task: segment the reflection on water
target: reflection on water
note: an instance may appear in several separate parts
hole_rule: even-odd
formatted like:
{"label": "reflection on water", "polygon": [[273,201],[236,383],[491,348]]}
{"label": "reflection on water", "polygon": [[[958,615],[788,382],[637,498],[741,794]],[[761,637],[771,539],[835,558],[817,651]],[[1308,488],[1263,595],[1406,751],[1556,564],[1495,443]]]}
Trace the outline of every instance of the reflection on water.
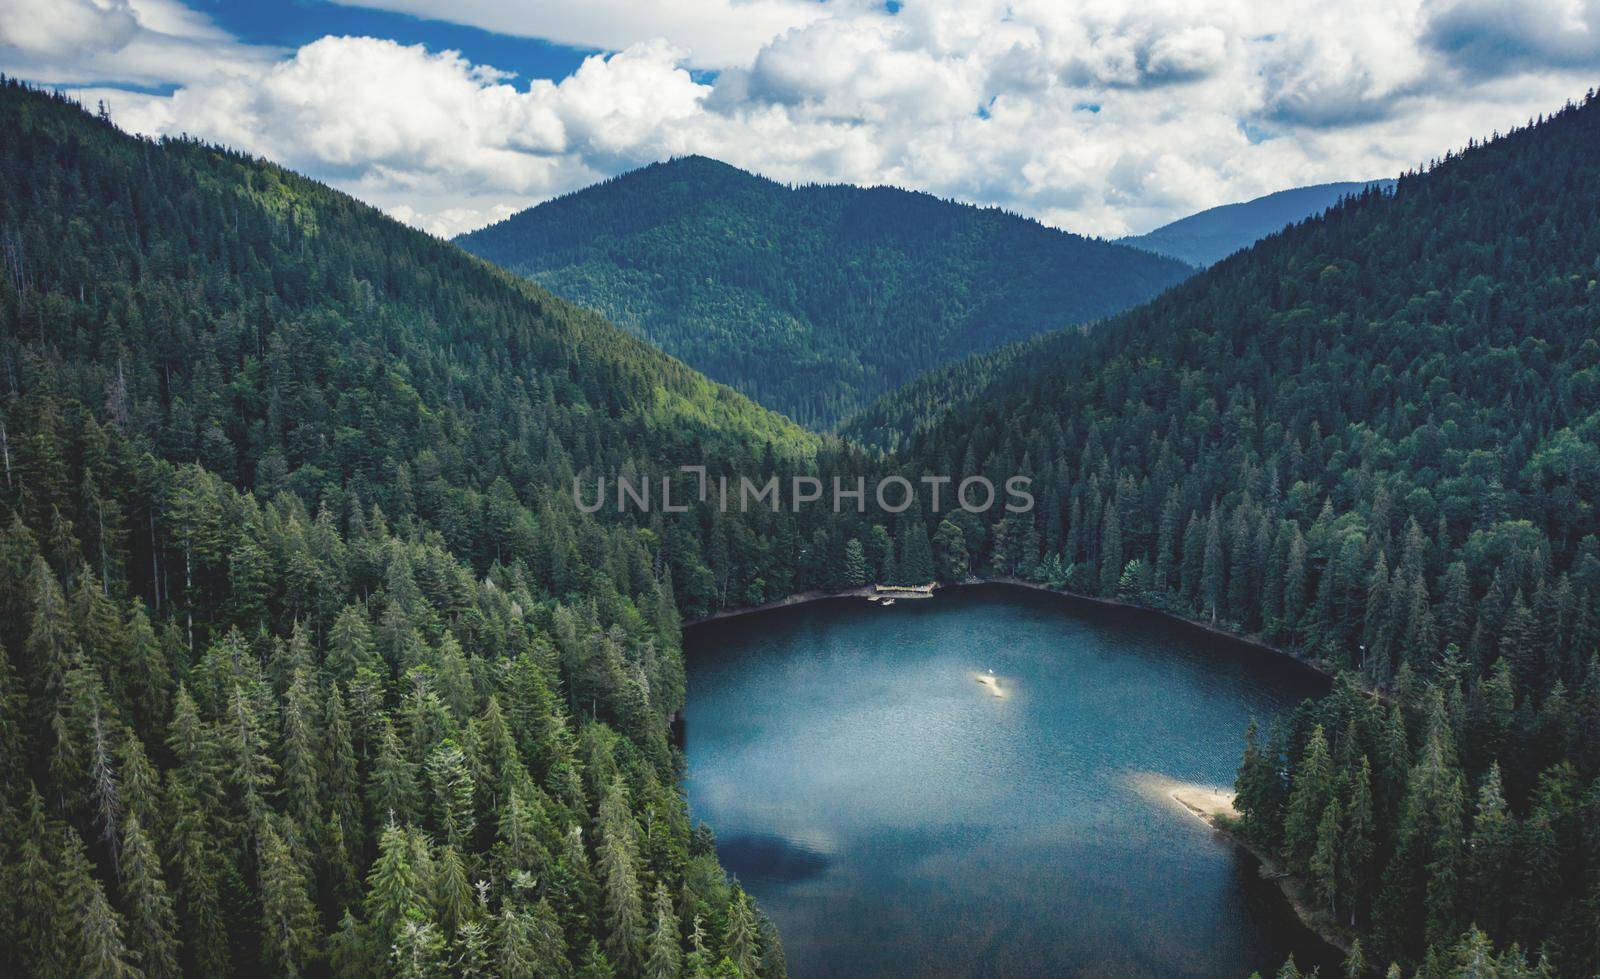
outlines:
{"label": "reflection on water", "polygon": [[685,726],[691,808],[717,832],[719,855],[777,922],[794,976],[1244,976],[1256,968],[1270,975],[1292,951],[1302,966],[1334,964],[1247,857],[1222,841],[1181,806],[1164,805],[1139,788],[1146,773],[1204,785],[1231,785],[1245,724],[1252,715],[1265,720],[1320,690],[1322,681],[1291,663],[1121,612],[1079,608],[1051,596],[997,586],[957,590],[887,608],[847,599],[712,623],[688,631],[689,698]]}
{"label": "reflection on water", "polygon": [[758,879],[779,883],[792,883],[815,877],[826,870],[830,861],[828,855],[810,847],[802,842],[768,834],[745,833],[718,840],[718,854],[725,868],[743,881],[752,882]]}

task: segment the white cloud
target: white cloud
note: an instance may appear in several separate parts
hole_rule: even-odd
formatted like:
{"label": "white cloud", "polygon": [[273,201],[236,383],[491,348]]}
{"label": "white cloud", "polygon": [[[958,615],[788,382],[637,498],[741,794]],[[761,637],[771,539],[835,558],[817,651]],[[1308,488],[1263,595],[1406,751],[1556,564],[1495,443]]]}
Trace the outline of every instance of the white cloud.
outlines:
{"label": "white cloud", "polygon": [[139,30],[139,23],[127,0],[14,0],[0,9],[0,42],[8,50],[30,53],[43,58],[81,58],[125,46]]}
{"label": "white cloud", "polygon": [[1425,23],[1424,41],[1476,72],[1494,76],[1536,66],[1565,67],[1592,67],[1600,56],[1600,0],[1524,0],[1513,5],[1495,0],[1445,0],[1431,9]]}
{"label": "white cloud", "polygon": [[214,79],[210,84],[182,88],[169,97],[121,93],[112,102],[117,121],[137,132],[197,134],[249,150],[325,178],[436,234],[457,233],[511,208],[508,202],[550,196],[622,169],[690,149],[675,133],[675,124],[700,112],[699,103],[709,91],[676,65],[678,54],[661,42],[647,42],[609,57],[591,56],[576,73],[559,83],[541,80],[519,89],[501,71],[471,64],[454,51],[431,53],[422,47],[363,37],[324,37],[258,75]]}
{"label": "white cloud", "polygon": [[0,0],[0,68],[13,75],[53,84],[79,84],[104,81],[149,85],[202,83],[219,74],[253,74],[263,70],[282,53],[274,49],[240,44],[201,15],[175,0]]}
{"label": "white cloud", "polygon": [[[618,50],[589,58],[567,79],[522,81],[458,55],[369,38],[327,37],[275,60],[250,61],[229,38],[216,41],[217,64],[170,96],[115,95],[112,114],[142,132],[189,132],[247,148],[329,180],[421,227],[450,234],[651,160],[697,151],[782,180],[891,183],[1019,211],[1071,230],[1109,235],[1141,231],[1198,209],[1305,183],[1391,175],[1583,93],[1600,61],[1593,38],[1597,0],[1531,0],[1537,9],[1486,0],[1355,0],[1336,9],[1305,0],[1115,0],[1085,9],[1049,0],[907,0],[896,15],[866,0],[811,4],[780,0],[670,0],[650,5],[597,0],[517,5],[479,0],[452,8],[450,19]],[[62,0],[82,7],[72,25],[24,43],[63,62],[132,49],[144,34],[193,37],[207,27],[167,0]],[[689,71],[711,50],[727,61],[713,81],[696,81]],[[374,4],[422,12],[422,0],[369,0]],[[157,8],[179,26],[157,28]],[[139,29],[125,40],[130,11]]]}
{"label": "white cloud", "polygon": [[544,39],[575,47],[620,50],[644,41],[662,39],[685,53],[696,67],[715,68],[747,64],[764,45],[790,28],[806,25],[824,16],[824,7],[813,0],[617,0],[453,0],[445,5],[433,0],[335,0],[348,5],[386,10],[463,24],[498,33]]}

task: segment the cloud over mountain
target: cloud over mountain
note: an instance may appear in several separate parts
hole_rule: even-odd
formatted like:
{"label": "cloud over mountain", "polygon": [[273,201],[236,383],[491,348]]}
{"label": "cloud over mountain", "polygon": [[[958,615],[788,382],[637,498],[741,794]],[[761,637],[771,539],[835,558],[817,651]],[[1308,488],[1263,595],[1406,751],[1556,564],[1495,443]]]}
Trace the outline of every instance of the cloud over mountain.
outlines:
{"label": "cloud over mountain", "polygon": [[[703,153],[781,180],[890,183],[1015,210],[1072,230],[1109,235],[1137,232],[1198,209],[1299,184],[1398,172],[1494,127],[1506,128],[1587,89],[1600,63],[1600,3],[1593,0],[1360,2],[1333,7],[1299,0],[1237,3],[1113,2],[1080,9],[1041,0],[910,0],[894,7],[854,0],[665,0],[661,3],[471,0],[446,6],[414,0],[359,0],[358,6],[447,19],[491,31],[601,49],[565,79],[524,79],[451,51],[369,37],[329,36],[287,52],[239,42],[174,0],[59,0],[59,17],[30,10],[39,0],[14,0],[0,16],[0,69],[78,87],[89,98],[108,96],[118,121],[140,132],[198,134],[262,153],[317,174],[439,234],[453,233],[625,169],[676,154]],[[121,84],[174,89],[129,92]]]}

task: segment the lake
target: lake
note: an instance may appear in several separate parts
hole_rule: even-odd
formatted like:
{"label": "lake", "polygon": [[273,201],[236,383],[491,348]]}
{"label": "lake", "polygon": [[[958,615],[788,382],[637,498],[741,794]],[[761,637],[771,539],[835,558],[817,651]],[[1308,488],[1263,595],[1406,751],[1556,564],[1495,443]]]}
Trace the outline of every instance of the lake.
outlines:
{"label": "lake", "polygon": [[1327,688],[1323,678],[1287,658],[1211,637],[1157,617],[999,584],[944,590],[935,597],[882,607],[859,599],[837,599],[706,623],[685,631],[689,696],[684,725],[690,810],[716,832],[720,858],[776,921],[793,976],[1241,976],[1274,972],[1289,955],[1332,976],[1338,957],[1300,924],[1274,884],[1259,879],[1256,862],[1160,792],[1149,789],[1153,776],[1231,787],[1249,718],[1263,723]]}

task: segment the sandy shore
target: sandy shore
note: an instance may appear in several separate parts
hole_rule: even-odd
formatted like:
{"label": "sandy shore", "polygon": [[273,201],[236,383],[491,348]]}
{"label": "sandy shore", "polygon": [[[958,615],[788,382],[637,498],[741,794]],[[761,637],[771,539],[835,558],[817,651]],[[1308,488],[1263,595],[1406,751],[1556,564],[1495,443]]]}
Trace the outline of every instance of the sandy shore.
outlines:
{"label": "sandy shore", "polygon": [[1234,805],[1235,794],[1231,788],[1182,781],[1157,773],[1146,772],[1130,776],[1129,783],[1140,795],[1164,805],[1177,807],[1214,827],[1217,816],[1233,819],[1239,817]]}

